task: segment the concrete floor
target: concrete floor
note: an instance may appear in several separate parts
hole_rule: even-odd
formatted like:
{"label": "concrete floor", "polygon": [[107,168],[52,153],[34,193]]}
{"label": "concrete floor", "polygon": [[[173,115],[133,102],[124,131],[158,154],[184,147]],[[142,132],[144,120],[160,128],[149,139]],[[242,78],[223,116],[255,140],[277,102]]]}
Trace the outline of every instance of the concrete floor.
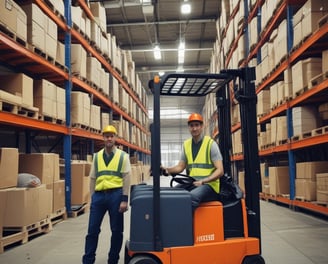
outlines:
{"label": "concrete floor", "polygon": [[[290,264],[328,264],[328,221],[305,214],[293,211],[292,210],[269,202],[261,201],[262,254],[267,264],[287,263]],[[84,242],[88,221],[88,212],[75,218],[70,218],[56,224],[51,232],[42,235],[24,244],[7,249],[4,253],[0,254],[0,264],[53,264],[62,263],[64,264],[81,263],[81,258],[83,254]],[[96,263],[101,264],[107,263],[107,253],[109,245],[109,235],[108,216],[104,219],[97,252],[97,258]],[[128,237],[129,231],[129,213],[125,214],[125,241]],[[120,264],[124,264],[123,257],[123,250],[122,248]]]}

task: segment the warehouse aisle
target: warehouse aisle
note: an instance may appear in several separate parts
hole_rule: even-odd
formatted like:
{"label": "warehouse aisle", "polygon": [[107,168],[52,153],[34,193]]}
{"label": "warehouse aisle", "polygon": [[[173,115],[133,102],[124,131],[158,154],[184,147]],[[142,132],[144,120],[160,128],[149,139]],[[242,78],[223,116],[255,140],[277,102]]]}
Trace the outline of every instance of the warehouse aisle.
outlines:
{"label": "warehouse aisle", "polygon": [[[317,218],[282,207],[269,202],[261,201],[262,227],[262,242],[263,256],[268,264],[284,263],[293,264],[324,264],[328,263],[328,253],[327,249],[328,237],[328,221]],[[25,244],[6,250],[0,257],[0,264],[53,264],[62,263],[66,264],[77,263],[81,263],[84,245],[84,239],[87,228],[88,216],[88,212],[76,218],[70,218],[55,225],[53,231],[47,234],[39,236]],[[106,216],[103,223],[103,227],[99,242],[97,258],[96,264],[104,264],[108,260],[106,259],[109,242],[109,236],[108,217]],[[129,214],[126,214],[125,221],[125,240],[128,236],[129,232]],[[120,264],[123,264],[123,250],[122,250]]]}

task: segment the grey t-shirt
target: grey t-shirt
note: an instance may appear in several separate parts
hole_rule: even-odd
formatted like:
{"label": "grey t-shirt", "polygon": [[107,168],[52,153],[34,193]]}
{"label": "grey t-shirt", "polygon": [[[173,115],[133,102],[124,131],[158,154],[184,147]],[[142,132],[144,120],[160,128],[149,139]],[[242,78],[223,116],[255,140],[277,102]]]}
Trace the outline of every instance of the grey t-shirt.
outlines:
{"label": "grey t-shirt", "polygon": [[[214,140],[213,143],[211,145],[210,153],[211,161],[214,162],[219,160],[223,160],[222,155],[218,145]],[[180,160],[185,161],[183,162],[187,163],[187,161],[183,147],[182,146],[181,156]]]}

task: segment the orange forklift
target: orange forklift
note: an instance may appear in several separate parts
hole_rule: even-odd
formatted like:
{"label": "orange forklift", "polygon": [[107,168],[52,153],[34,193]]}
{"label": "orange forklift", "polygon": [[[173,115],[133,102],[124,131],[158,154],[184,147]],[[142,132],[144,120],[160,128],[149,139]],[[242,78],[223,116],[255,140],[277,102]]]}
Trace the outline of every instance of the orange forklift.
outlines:
{"label": "orange forklift", "polygon": [[[217,74],[197,74],[179,73],[163,75],[161,79],[156,77],[148,83],[154,97],[154,112],[153,123],[151,127],[151,164],[153,179],[153,185],[143,184],[132,186],[130,199],[131,212],[130,219],[130,235],[125,247],[125,264],[214,264],[221,263],[264,264],[265,262],[261,254],[261,240],[259,194],[261,190],[261,183],[257,137],[255,78],[255,68],[246,67],[234,70],[225,70]],[[244,158],[245,182],[245,193],[244,197],[223,194],[222,188],[216,201],[202,203],[193,213],[189,192],[181,188],[160,187],[161,168],[160,127],[160,96],[204,96],[211,92],[216,93],[216,101],[218,118],[219,140],[219,145],[223,158],[225,177],[236,179],[237,175],[232,175],[231,152],[232,146],[230,109],[232,88],[234,99],[239,102],[240,108],[241,129]],[[185,182],[194,180],[186,174],[185,178],[172,177],[172,181]],[[221,183],[221,188],[225,185]]]}

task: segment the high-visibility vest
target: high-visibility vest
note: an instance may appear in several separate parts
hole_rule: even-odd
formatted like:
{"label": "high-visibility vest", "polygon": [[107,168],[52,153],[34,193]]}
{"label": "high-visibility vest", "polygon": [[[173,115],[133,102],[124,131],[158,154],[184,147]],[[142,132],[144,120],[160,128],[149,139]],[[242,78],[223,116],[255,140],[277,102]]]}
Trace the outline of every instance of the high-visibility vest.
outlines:
{"label": "high-visibility vest", "polygon": [[104,150],[105,149],[101,149],[95,156],[95,163],[96,179],[95,190],[100,191],[110,189],[123,187],[122,168],[124,160],[126,153],[119,149],[116,149],[113,157],[107,166],[103,158]]}
{"label": "high-visibility vest", "polygon": [[[193,161],[192,148],[192,138],[188,139],[184,142],[184,148],[185,154],[187,161],[187,168],[189,171],[189,175],[196,179],[196,180],[200,180],[211,175],[214,170],[216,169],[213,164],[210,154],[211,150],[211,145],[215,142],[208,136],[204,136],[199,150],[194,160]],[[213,188],[215,192],[219,193],[219,180],[217,180],[207,183]]]}

